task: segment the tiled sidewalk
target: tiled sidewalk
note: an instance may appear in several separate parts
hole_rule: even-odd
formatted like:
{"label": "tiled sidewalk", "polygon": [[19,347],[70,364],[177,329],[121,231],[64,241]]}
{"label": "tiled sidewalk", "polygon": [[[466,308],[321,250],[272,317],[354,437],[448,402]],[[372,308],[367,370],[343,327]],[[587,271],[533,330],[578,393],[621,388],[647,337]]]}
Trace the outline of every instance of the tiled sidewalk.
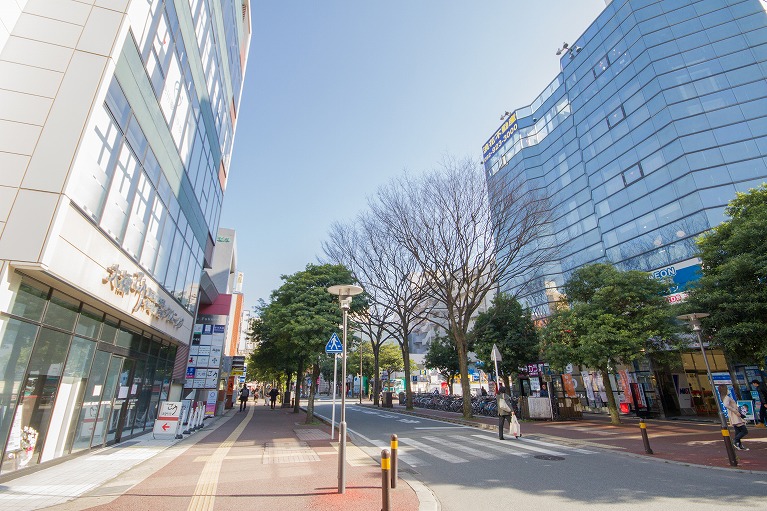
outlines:
{"label": "tiled sidewalk", "polygon": [[183,440],[167,439],[154,439],[150,433],[124,443],[115,445],[73,458],[47,468],[0,483],[0,511],[29,511],[62,504],[94,490],[143,462],[153,458],[167,449],[172,448],[184,450],[190,446],[196,437],[201,438],[227,420],[230,416],[224,416],[196,432]]}

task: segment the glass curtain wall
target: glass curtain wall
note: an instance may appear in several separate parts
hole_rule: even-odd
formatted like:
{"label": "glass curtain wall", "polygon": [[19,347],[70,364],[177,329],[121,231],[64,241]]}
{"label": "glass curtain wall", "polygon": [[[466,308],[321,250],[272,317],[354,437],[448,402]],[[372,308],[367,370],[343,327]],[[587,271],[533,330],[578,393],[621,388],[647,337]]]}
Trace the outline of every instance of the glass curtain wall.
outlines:
{"label": "glass curtain wall", "polygon": [[152,427],[160,399],[166,399],[176,352],[176,347],[156,337],[128,328],[115,318],[25,276],[18,287],[13,304],[7,313],[0,313],[0,437],[4,447],[0,467],[0,473],[7,473],[89,448],[102,446],[143,432]]}

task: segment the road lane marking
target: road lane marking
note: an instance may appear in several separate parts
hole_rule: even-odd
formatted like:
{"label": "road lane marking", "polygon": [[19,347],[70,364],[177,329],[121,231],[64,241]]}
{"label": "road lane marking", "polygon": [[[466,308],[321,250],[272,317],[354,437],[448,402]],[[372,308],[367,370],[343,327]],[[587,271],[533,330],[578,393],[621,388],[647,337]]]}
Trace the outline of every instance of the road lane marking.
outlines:
{"label": "road lane marking", "polygon": [[205,464],[203,468],[194,491],[191,501],[188,507],[188,511],[213,511],[218,479],[223,462],[227,454],[252,418],[254,407],[248,407],[248,411],[246,416],[224,442],[221,443],[213,453]]}
{"label": "road lane marking", "polygon": [[595,452],[570,446],[547,442],[532,439],[528,438],[520,438],[516,440],[525,443],[531,443],[535,444],[549,447],[553,447],[565,449],[570,451],[585,454],[595,454]]}
{"label": "road lane marking", "polygon": [[[480,434],[479,438],[484,438],[485,440],[469,437],[457,435],[450,436],[457,441],[461,441],[465,443],[469,443],[484,448],[490,448],[497,453],[499,449],[508,454],[521,457],[529,457],[532,453],[525,452],[521,452],[511,447],[509,443],[499,441],[500,445],[498,446],[492,446],[487,443],[487,437],[482,437]],[[477,450],[479,456],[485,455],[486,451],[481,451]]]}
{"label": "road lane marking", "polygon": [[464,463],[469,461],[465,459],[448,453],[413,439],[407,438],[399,437],[399,442],[411,445],[426,453],[450,463]]}
{"label": "road lane marking", "polygon": [[506,441],[494,438],[481,435],[472,435],[478,438],[482,438],[489,442],[500,443],[507,446],[520,449],[524,449],[545,454],[557,456],[564,456],[568,454],[557,451],[546,449],[523,443],[516,441]]}
{"label": "road lane marking", "polygon": [[[449,444],[451,449],[454,449],[467,454],[487,460],[499,459],[497,455],[487,452],[478,452],[477,449],[463,445],[457,441]],[[440,437],[424,436],[423,439],[435,443],[445,445],[445,439]]]}

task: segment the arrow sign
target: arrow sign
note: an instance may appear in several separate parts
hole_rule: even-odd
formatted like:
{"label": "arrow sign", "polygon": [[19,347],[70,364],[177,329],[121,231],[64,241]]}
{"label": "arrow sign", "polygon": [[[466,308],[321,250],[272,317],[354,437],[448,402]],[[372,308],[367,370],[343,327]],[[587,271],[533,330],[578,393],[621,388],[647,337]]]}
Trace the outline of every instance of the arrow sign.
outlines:
{"label": "arrow sign", "polygon": [[325,352],[328,354],[339,353],[343,353],[343,346],[339,338],[336,333],[333,333],[325,348]]}
{"label": "arrow sign", "polygon": [[493,362],[497,362],[502,361],[502,357],[500,352],[496,344],[494,344],[492,350],[491,355],[491,359]]}
{"label": "arrow sign", "polygon": [[162,426],[162,429],[165,431],[171,427],[166,423],[165,422]]}

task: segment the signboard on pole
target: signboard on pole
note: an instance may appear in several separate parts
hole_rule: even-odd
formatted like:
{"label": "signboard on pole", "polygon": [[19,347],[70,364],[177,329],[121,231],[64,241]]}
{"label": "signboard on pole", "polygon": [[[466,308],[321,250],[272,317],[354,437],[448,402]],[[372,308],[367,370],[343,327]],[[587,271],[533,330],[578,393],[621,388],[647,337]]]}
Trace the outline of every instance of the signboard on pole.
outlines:
{"label": "signboard on pole", "polygon": [[339,338],[335,332],[334,332],[326,345],[325,350],[326,354],[343,353],[343,346]]}
{"label": "signboard on pole", "polygon": [[166,401],[161,403],[159,414],[154,424],[153,435],[156,439],[159,436],[166,435],[175,438],[180,417],[182,409],[182,402],[170,402]]}

